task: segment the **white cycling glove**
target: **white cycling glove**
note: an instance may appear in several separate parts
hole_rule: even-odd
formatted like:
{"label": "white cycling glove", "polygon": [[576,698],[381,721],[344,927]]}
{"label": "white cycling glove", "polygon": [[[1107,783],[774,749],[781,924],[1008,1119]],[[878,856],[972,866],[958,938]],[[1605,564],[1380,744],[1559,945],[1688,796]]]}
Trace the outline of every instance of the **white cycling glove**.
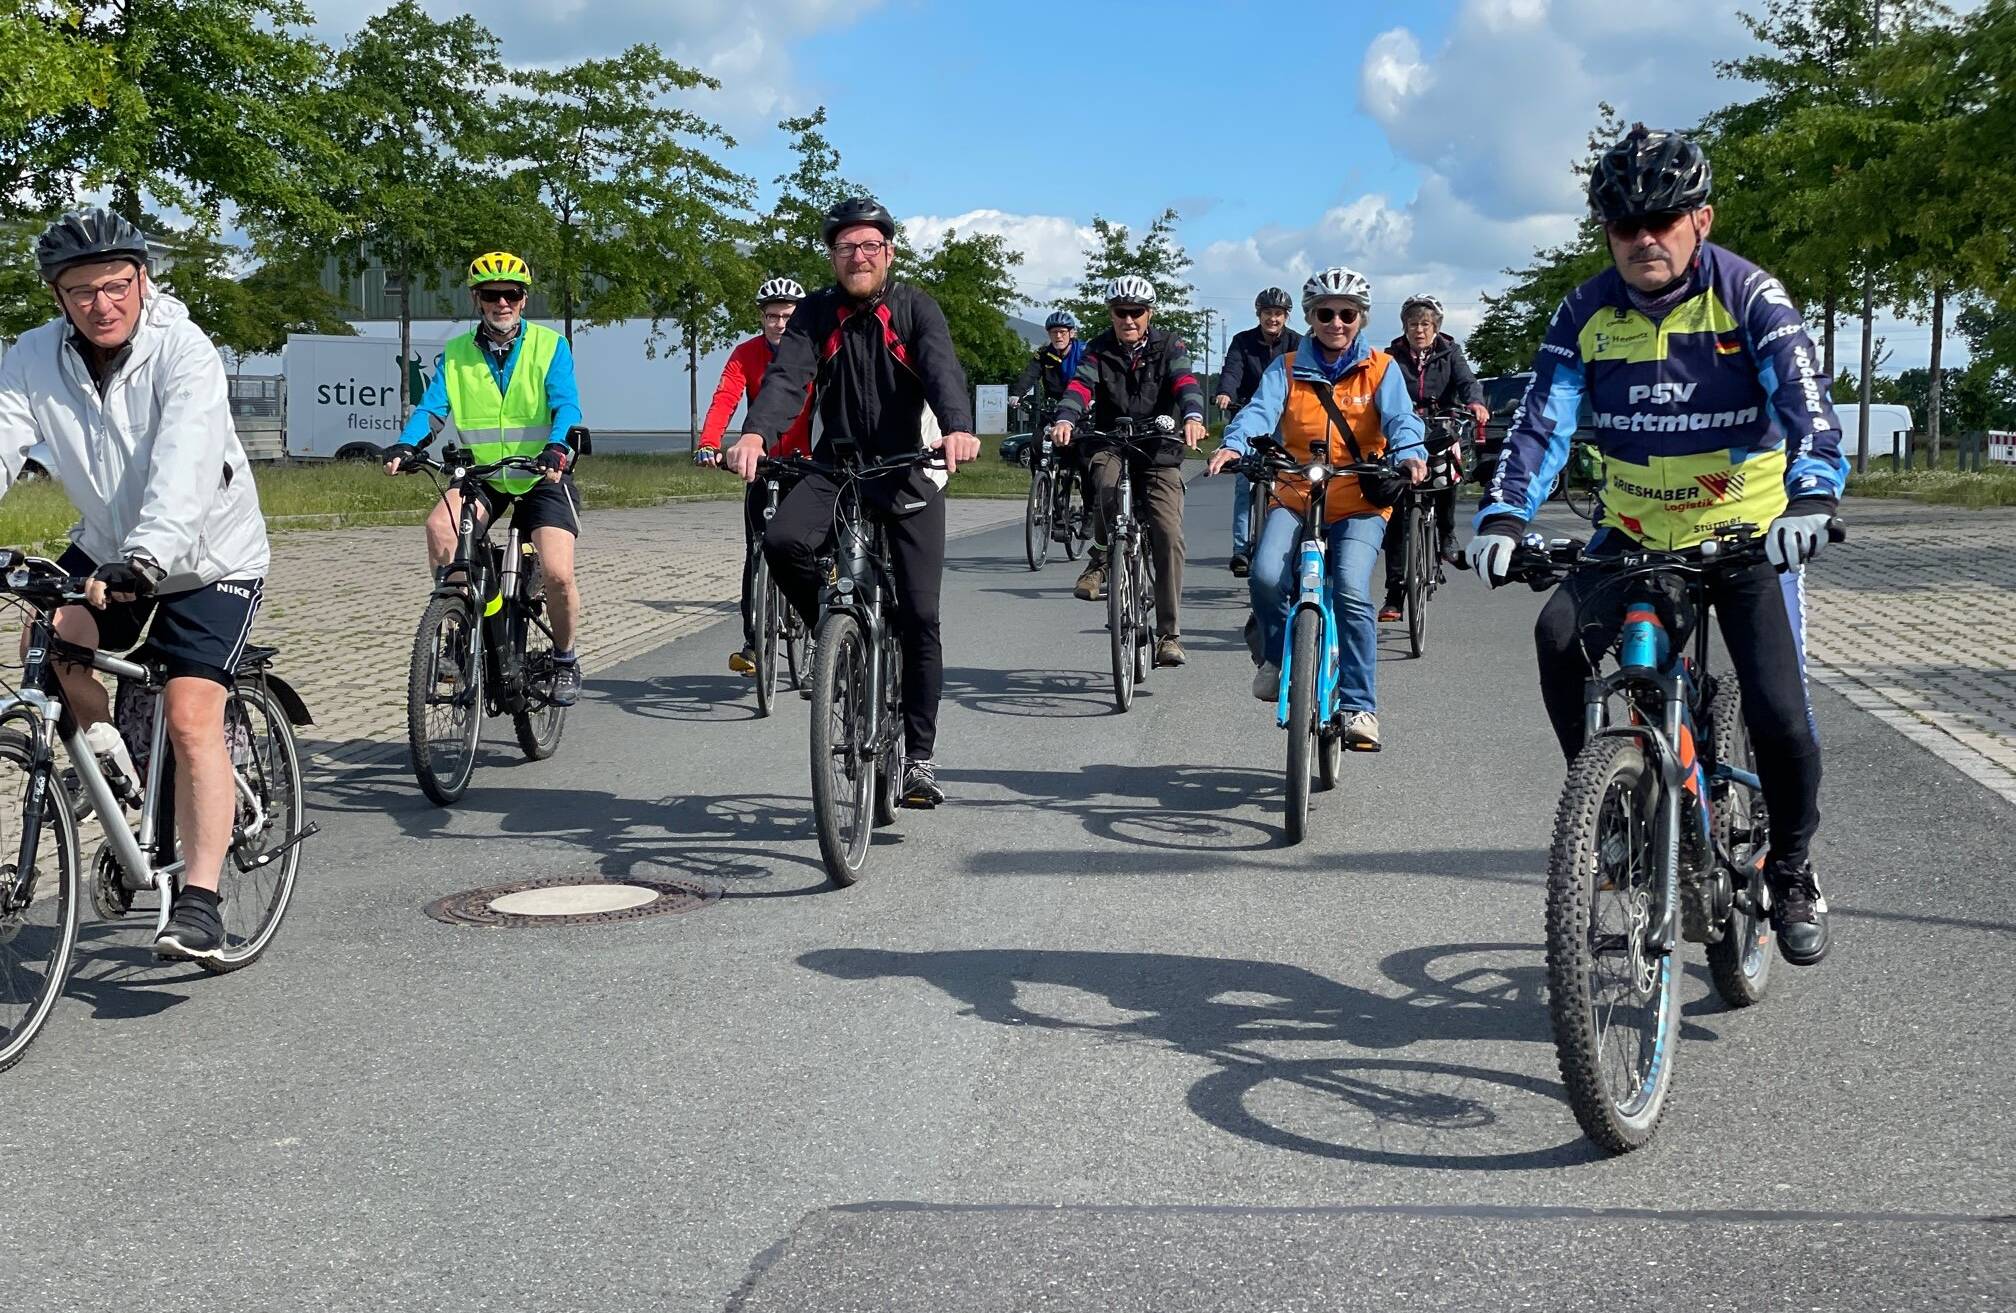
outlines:
{"label": "white cycling glove", "polygon": [[1508,576],[1513,555],[1519,541],[1516,521],[1497,519],[1486,523],[1472,538],[1466,549],[1472,567],[1486,586],[1495,587],[1504,582]]}
{"label": "white cycling glove", "polygon": [[1782,570],[1798,569],[1815,557],[1826,541],[1828,524],[1832,517],[1832,508],[1813,508],[1810,502],[1805,508],[1796,502],[1768,526],[1765,535],[1765,555],[1770,563]]}

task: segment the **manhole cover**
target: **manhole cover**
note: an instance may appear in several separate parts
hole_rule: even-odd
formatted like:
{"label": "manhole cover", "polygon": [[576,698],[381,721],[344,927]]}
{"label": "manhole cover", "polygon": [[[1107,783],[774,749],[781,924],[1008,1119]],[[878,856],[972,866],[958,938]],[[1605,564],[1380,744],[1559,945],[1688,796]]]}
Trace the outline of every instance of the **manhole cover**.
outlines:
{"label": "manhole cover", "polygon": [[425,915],[447,924],[502,928],[622,923],[696,910],[719,898],[719,891],[696,883],[658,879],[610,881],[597,878],[557,877],[518,882],[450,895],[424,906]]}

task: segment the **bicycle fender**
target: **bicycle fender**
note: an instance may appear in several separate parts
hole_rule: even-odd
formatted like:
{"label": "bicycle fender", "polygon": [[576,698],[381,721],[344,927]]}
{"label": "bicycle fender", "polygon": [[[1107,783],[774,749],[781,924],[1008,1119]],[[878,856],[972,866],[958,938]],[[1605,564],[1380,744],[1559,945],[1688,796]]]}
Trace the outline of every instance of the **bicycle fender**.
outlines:
{"label": "bicycle fender", "polygon": [[313,725],[312,714],[299,694],[285,679],[266,671],[261,677],[262,681],[280,704],[290,723],[296,726]]}

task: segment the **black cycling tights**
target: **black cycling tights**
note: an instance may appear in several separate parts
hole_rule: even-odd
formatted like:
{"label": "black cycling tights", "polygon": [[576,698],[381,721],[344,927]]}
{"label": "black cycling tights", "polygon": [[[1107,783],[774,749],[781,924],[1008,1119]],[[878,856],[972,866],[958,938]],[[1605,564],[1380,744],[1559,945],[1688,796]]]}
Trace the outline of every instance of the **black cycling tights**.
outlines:
{"label": "black cycling tights", "polygon": [[[864,511],[879,518],[885,530],[895,591],[895,623],[903,658],[902,702],[907,756],[919,759],[931,758],[943,685],[940,604],[946,537],[946,505],[942,493],[926,499],[923,508],[899,517],[877,509],[872,499],[863,497]],[[831,540],[837,487],[828,476],[812,473],[787,494],[764,532],[765,551],[779,585],[811,630],[817,624],[820,587],[816,561]]]}
{"label": "black cycling tights", "polygon": [[[1743,720],[1748,729],[1770,821],[1771,859],[1805,861],[1819,823],[1820,753],[1809,710],[1804,678],[1803,651],[1797,626],[1800,584],[1797,575],[1780,576],[1772,566],[1762,565],[1719,579],[1708,595],[1741,687]],[[1567,580],[1542,609],[1535,630],[1543,698],[1561,748],[1571,762],[1579,752],[1585,735],[1584,685],[1590,665],[1614,640],[1620,621],[1624,590],[1593,571]],[[1589,659],[1578,648],[1575,625],[1579,602],[1603,590],[1584,622],[1602,621],[1587,632]]]}

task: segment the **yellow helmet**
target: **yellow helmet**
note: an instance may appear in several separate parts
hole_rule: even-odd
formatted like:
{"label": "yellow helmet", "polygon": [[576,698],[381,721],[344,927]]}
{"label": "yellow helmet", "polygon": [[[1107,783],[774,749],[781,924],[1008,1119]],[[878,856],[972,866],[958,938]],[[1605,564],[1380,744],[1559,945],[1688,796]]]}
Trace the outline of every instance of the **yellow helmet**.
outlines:
{"label": "yellow helmet", "polygon": [[532,281],[531,272],[525,261],[513,254],[502,251],[493,251],[478,256],[469,264],[468,287],[489,282],[517,282],[529,287]]}

